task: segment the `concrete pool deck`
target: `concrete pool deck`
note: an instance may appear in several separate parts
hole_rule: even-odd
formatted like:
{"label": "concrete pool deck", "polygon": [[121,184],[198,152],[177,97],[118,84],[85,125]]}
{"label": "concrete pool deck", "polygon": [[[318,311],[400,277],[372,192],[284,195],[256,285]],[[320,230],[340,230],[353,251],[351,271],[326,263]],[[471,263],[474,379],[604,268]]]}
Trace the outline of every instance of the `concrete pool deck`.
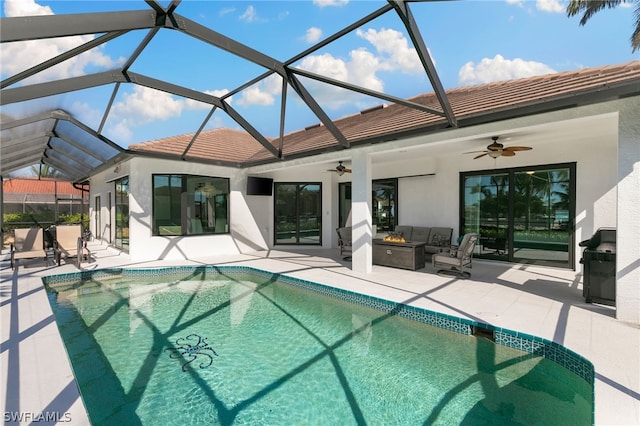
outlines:
{"label": "concrete pool deck", "polygon": [[[464,280],[436,275],[430,264],[418,272],[375,266],[371,274],[359,274],[350,270],[350,263],[339,258],[337,249],[307,249],[268,251],[239,255],[178,261],[132,262],[127,255],[104,246],[92,244],[93,261],[82,265],[83,269],[97,269],[111,267],[145,268],[149,267],[212,264],[245,265],[374,296],[541,337],[560,344],[590,360],[595,366],[595,423],[599,425],[640,425],[640,328],[616,320],[614,307],[585,303],[582,295],[581,271],[474,260],[470,279]],[[46,267],[43,260],[24,262],[14,271],[6,260],[1,262],[0,295],[1,341],[0,366],[2,396],[1,401],[5,424],[53,424],[57,419],[60,424],[85,425],[89,422],[41,280],[43,276],[78,271],[73,265],[52,266]]]}

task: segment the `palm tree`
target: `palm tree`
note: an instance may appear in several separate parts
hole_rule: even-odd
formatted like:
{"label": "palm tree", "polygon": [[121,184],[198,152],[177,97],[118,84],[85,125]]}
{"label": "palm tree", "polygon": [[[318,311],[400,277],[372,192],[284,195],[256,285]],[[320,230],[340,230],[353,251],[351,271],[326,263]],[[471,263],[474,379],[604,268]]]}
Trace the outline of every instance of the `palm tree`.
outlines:
{"label": "palm tree", "polygon": [[55,178],[60,176],[60,173],[54,168],[47,164],[37,164],[39,165],[34,165],[30,167],[30,171],[32,175],[41,178],[45,177],[48,178]]}
{"label": "palm tree", "polygon": [[612,8],[616,7],[622,3],[630,2],[632,1],[636,3],[636,8],[634,14],[636,18],[636,27],[630,39],[633,53],[640,48],[640,0],[570,0],[570,1],[567,7],[567,16],[572,17],[584,11],[584,13],[580,21],[580,25],[585,25],[588,20],[595,14],[605,8]]}

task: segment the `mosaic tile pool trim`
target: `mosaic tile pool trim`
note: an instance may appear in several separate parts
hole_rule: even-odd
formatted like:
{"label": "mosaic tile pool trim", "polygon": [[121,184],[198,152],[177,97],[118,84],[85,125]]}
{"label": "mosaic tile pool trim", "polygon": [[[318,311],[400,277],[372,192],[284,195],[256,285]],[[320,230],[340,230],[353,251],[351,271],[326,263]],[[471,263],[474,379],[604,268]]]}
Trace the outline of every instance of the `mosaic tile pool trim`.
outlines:
{"label": "mosaic tile pool trim", "polygon": [[593,386],[595,375],[593,364],[587,359],[557,343],[538,337],[478,322],[386,300],[301,279],[245,266],[182,266],[142,269],[113,268],[54,275],[43,277],[43,284],[57,284],[82,282],[87,280],[141,278],[161,278],[173,281],[210,275],[225,275],[229,276],[250,274],[266,280],[276,281],[306,289],[323,295],[364,306],[424,323],[429,325],[468,335],[475,334],[478,330],[483,331],[482,335],[492,334],[495,343],[541,356],[554,362],[574,373]]}

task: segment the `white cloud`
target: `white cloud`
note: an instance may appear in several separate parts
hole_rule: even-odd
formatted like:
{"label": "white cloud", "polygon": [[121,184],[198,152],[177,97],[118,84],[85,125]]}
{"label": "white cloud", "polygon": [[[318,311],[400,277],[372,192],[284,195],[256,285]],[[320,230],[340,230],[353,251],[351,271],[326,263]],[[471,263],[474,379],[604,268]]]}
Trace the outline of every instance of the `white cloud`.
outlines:
{"label": "white cloud", "polygon": [[259,105],[262,106],[269,106],[275,104],[275,97],[281,95],[282,85],[282,79],[279,75],[273,74],[260,82],[244,90],[240,94],[240,98],[237,102],[238,105],[243,106]]}
{"label": "white cloud", "polygon": [[306,32],[305,37],[305,41],[308,43],[314,43],[321,39],[323,33],[321,29],[316,27],[310,27]]}
{"label": "white cloud", "polygon": [[[185,105],[185,109],[192,110],[208,110],[213,107],[211,104],[205,103],[191,99],[186,98],[184,101]],[[219,98],[230,91],[227,89],[221,89],[219,90],[212,90],[214,91],[206,90],[202,92]],[[231,105],[233,96],[229,97],[224,100]]]}
{"label": "white cloud", "polygon": [[253,86],[242,91],[242,97],[238,100],[237,104],[242,106],[255,105],[265,106],[269,106],[274,104],[274,98],[273,94],[263,90],[258,86]]}
{"label": "white cloud", "polygon": [[[134,85],[132,91],[123,95],[122,100],[114,104],[108,119],[109,134],[119,140],[124,142],[131,141],[134,128],[159,120],[165,121],[172,118],[180,116],[185,110],[211,110],[212,105],[188,99],[177,98],[168,93],[138,85]],[[219,97],[229,92],[226,88],[221,90],[205,91],[205,93]],[[231,98],[227,98],[227,102],[231,102]]]}
{"label": "white cloud", "polygon": [[228,7],[220,10],[218,13],[219,16],[222,17],[228,14],[235,12],[237,10],[233,7]]}
{"label": "white cloud", "polygon": [[[12,75],[23,71],[37,64],[70,50],[95,38],[91,35],[77,36],[9,43],[0,48],[0,58],[3,74]],[[91,67],[101,69],[108,69],[124,62],[124,58],[114,59],[103,53],[103,47],[100,46],[43,71],[22,82],[32,83],[72,77],[86,74],[86,70]],[[38,5],[34,0],[7,0],[4,4],[5,13],[7,17],[12,17],[36,15],[53,15],[51,8]]]}
{"label": "white cloud", "polygon": [[185,105],[184,101],[174,99],[172,95],[164,92],[138,85],[134,85],[132,91],[123,95],[123,100],[114,104],[112,109],[113,117],[132,125],[139,125],[148,123],[157,120],[165,120],[180,115]]}
{"label": "white cloud", "polygon": [[471,61],[462,66],[459,72],[459,86],[466,86],[508,80],[552,73],[557,72],[547,65],[536,61],[528,61],[518,58],[511,60],[497,54],[493,59],[487,58],[483,58],[477,65]]}
{"label": "white cloud", "polygon": [[313,0],[313,4],[319,7],[341,7],[347,5],[349,2],[349,0]]}
{"label": "white cloud", "polygon": [[251,23],[257,21],[258,19],[257,13],[255,9],[252,5],[249,5],[245,11],[240,17],[239,19],[246,22]]}
{"label": "white cloud", "polygon": [[[369,29],[365,31],[359,29],[356,34],[373,45],[375,53],[363,47],[351,51],[347,59],[336,57],[328,53],[308,56],[299,64],[299,68],[340,81],[349,83],[379,92],[384,92],[384,81],[377,75],[381,71],[399,71],[407,73],[422,73],[422,67],[415,49],[409,45],[408,41],[401,32],[389,29]],[[306,83],[310,90],[322,105],[331,108],[338,108],[348,103],[355,104],[366,98],[363,95],[320,83],[310,81]]]}
{"label": "white cloud", "polygon": [[[363,48],[350,52],[349,61],[334,57],[328,53],[320,55],[309,56],[302,61],[299,67],[305,70],[337,80],[350,83],[378,91],[383,91],[384,82],[375,75],[380,66],[378,59],[370,52]],[[322,83],[307,81],[306,85],[320,104],[329,108],[335,109],[350,103],[352,104],[363,97],[362,95]]]}
{"label": "white cloud", "polygon": [[4,3],[4,9],[6,17],[25,16],[31,16],[52,15],[54,14],[52,10],[49,6],[43,6],[38,4],[33,0],[6,0]]}
{"label": "white cloud", "polygon": [[379,32],[374,29],[369,29],[366,31],[358,30],[356,34],[371,43],[376,49],[381,56],[380,64],[382,69],[389,71],[401,70],[402,72],[411,73],[421,72],[423,69],[415,48],[409,46],[407,39],[398,31],[391,29],[381,29]]}
{"label": "white cloud", "polygon": [[350,60],[347,64],[348,75],[346,81],[374,90],[382,92],[384,88],[384,84],[382,80],[376,76],[376,71],[381,68],[379,59],[370,52],[363,48],[352,51],[350,54]]}
{"label": "white cloud", "polygon": [[553,13],[563,13],[565,9],[563,5],[557,0],[536,0],[536,8],[541,11]]}
{"label": "white cloud", "polygon": [[[364,47],[352,50],[347,59],[336,57],[328,53],[308,56],[299,64],[299,68],[340,81],[349,83],[379,92],[384,92],[384,81],[377,75],[381,71],[399,71],[407,73],[422,73],[422,67],[415,49],[409,46],[407,39],[400,32],[389,29],[369,29],[365,31],[359,29],[356,34],[373,45],[377,52],[373,53]],[[317,82],[310,81],[305,83],[321,105],[331,108],[338,108],[348,104],[360,103],[365,97],[360,94]]]}

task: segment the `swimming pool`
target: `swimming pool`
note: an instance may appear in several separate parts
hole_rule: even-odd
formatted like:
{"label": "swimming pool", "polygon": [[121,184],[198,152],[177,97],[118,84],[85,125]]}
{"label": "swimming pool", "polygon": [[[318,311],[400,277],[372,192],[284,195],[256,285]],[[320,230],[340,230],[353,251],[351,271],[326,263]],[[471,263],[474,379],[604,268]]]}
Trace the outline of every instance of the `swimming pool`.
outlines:
{"label": "swimming pool", "polygon": [[[45,286],[92,424],[250,424],[511,424],[591,424],[593,420],[593,368],[588,361],[553,342],[460,319],[246,267],[185,267],[141,270],[112,269],[45,277]],[[485,330],[497,343],[473,335],[476,330]]]}

